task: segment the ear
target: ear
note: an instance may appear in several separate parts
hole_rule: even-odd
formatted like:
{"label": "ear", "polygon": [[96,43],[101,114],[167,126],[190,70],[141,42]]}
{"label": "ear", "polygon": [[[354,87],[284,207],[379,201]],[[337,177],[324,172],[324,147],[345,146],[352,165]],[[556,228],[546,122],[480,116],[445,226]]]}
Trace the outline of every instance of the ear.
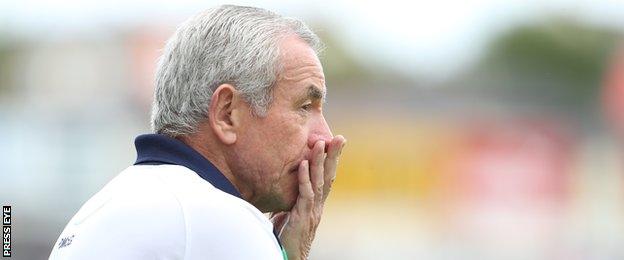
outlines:
{"label": "ear", "polygon": [[219,139],[222,142],[227,145],[230,145],[235,143],[237,139],[237,129],[239,121],[238,115],[240,102],[240,96],[232,84],[221,84],[214,92],[211,99],[209,110],[209,115],[208,117],[210,126],[215,134]]}

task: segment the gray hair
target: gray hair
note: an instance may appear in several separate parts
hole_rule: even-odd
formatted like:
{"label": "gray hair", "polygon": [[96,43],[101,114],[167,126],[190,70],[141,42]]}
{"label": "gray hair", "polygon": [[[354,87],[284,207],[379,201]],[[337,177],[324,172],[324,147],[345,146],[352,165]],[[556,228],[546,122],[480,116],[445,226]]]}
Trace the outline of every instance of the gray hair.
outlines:
{"label": "gray hair", "polygon": [[228,5],[223,5],[197,14],[180,25],[175,33],[168,41],[158,64],[155,90],[151,121],[152,129],[155,133],[165,134],[173,137],[195,132],[197,125],[208,117],[209,104],[213,93],[218,86],[225,83],[232,84],[250,105],[255,116],[265,116],[272,99],[272,89],[281,71],[279,41],[289,35],[296,35],[308,44],[318,55],[323,48],[320,39],[302,22],[293,18],[283,17],[270,11],[259,8]]}

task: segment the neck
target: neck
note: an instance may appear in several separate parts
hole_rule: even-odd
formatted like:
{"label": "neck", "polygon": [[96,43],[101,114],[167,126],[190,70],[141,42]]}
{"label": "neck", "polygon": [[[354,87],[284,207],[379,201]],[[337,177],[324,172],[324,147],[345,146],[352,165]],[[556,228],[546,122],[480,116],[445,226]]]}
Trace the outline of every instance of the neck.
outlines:
{"label": "neck", "polygon": [[228,165],[225,154],[221,151],[225,151],[216,143],[214,138],[207,137],[206,135],[201,133],[202,131],[198,131],[197,133],[181,136],[177,138],[198,152],[215,166],[234,186],[239,192],[244,200],[249,202],[252,198],[253,194],[249,188],[243,184],[241,178],[238,178]]}

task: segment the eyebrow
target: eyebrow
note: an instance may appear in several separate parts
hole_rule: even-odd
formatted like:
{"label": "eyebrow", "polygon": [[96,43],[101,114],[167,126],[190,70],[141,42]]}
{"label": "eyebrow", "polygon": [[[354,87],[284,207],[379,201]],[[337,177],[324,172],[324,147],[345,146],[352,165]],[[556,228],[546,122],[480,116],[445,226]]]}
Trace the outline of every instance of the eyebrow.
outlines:
{"label": "eyebrow", "polygon": [[322,103],[325,103],[326,101],[325,96],[326,98],[326,92],[318,87],[314,85],[310,85],[307,89],[307,98],[314,99],[318,99],[322,101]]}

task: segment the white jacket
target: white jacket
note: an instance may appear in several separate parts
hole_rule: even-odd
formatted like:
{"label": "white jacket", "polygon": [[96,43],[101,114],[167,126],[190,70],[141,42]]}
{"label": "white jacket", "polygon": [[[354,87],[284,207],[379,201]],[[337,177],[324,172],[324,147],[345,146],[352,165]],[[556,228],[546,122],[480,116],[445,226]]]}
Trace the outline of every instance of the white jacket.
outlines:
{"label": "white jacket", "polygon": [[71,219],[55,244],[49,259],[261,259],[274,260],[283,259],[283,251],[273,232],[273,225],[257,208],[242,199],[232,184],[208,161],[198,153],[181,142],[164,135],[140,135],[136,141],[138,156],[137,163],[124,170],[82,206],[76,215]]}

